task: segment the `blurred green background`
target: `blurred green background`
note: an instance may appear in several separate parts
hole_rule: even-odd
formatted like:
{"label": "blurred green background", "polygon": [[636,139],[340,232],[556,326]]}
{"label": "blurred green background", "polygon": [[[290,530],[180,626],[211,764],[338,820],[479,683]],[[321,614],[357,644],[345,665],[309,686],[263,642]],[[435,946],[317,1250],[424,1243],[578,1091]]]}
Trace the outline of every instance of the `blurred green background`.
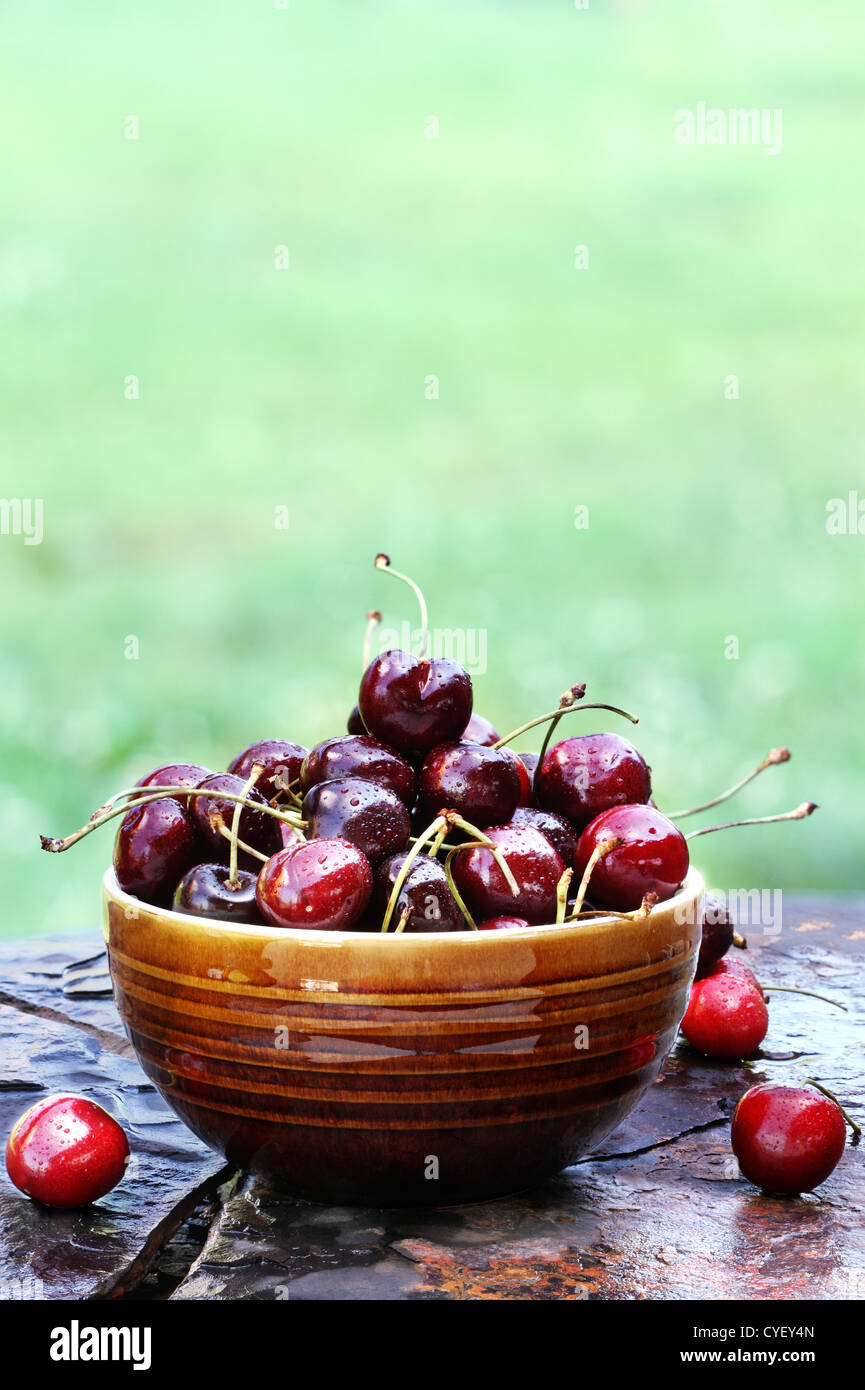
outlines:
{"label": "blurred green background", "polygon": [[[476,680],[476,707],[504,730],[554,705],[564,686],[585,679],[591,696],[633,708],[661,806],[706,799],[783,742],[795,753],[734,803],[741,814],[762,814],[813,797],[822,809],[809,823],[738,830],[699,841],[698,860],[718,887],[862,888],[863,536],[827,533],[826,502],[865,485],[861,447],[865,109],[858,47],[861,5],[637,3],[343,3],[75,4],[3,6],[2,109],[3,497],[44,499],[44,543],[1,535],[0,810],[4,934],[95,924],[112,835],[106,830],[56,859],[40,854],[37,833],[67,834],[112,792],[167,758],[222,766],[250,740],[271,735],[311,743],[342,728],[356,694],[365,609],[381,605],[390,623],[416,619],[410,595],[372,569],[379,548],[424,584],[435,627],[486,630],[488,671]],[[783,150],[675,144],[673,112],[696,105],[783,108]],[[576,245],[588,246],[589,268],[574,269]],[[578,505],[589,507],[589,528],[574,528]],[[123,138],[129,115],[139,119],[139,139]],[[289,269],[275,268],[276,247],[288,247]]]}

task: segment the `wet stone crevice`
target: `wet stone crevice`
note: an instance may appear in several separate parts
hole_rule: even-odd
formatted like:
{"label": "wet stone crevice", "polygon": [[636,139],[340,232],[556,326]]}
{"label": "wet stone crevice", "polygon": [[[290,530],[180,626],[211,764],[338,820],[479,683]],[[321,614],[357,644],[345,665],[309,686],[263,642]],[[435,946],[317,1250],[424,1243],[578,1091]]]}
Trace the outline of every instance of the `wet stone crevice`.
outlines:
{"label": "wet stone crevice", "polygon": [[63,1089],[89,1095],[115,1113],[129,1133],[135,1162],[126,1180],[93,1207],[77,1212],[48,1211],[20,1197],[3,1174],[0,1183],[0,1296],[150,1301],[215,1299],[292,1300],[743,1298],[865,1298],[864,1147],[849,1150],[820,1192],[792,1202],[763,1196],[742,1179],[729,1147],[729,1121],[739,1096],[754,1082],[820,1075],[861,1121],[865,1099],[859,1014],[865,993],[865,903],[820,899],[786,907],[783,935],[751,949],[747,958],[764,984],[791,984],[835,997],[849,1006],[847,1015],[807,996],[770,995],[771,1029],[762,1054],[745,1064],[712,1063],[680,1042],[641,1105],[595,1153],[531,1192],[475,1206],[394,1210],[318,1206],[294,1197],[266,1178],[239,1172],[196,1140],[163,1103],[136,1063],[110,998],[98,936],[0,943],[0,1027],[5,1035],[0,1120],[6,1129],[40,1095]]}

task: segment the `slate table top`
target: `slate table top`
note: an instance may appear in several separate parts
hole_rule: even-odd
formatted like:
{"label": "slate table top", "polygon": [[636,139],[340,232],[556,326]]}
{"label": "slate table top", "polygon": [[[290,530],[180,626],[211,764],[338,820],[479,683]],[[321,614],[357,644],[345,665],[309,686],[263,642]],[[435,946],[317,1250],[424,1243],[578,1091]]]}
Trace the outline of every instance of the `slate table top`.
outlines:
{"label": "slate table top", "polygon": [[847,1013],[801,994],[770,995],[770,1030],[759,1055],[748,1064],[709,1062],[681,1040],[642,1104],[596,1153],[531,1192],[472,1206],[417,1210],[329,1208],[297,1199],[269,1180],[236,1170],[198,1141],[162,1101],[136,1063],[107,990],[101,932],[0,942],[0,1027],[3,1033],[0,1120],[3,1135],[38,1097],[63,1089],[88,1095],[114,1113],[129,1133],[134,1158],[121,1186],[86,1210],[64,1212],[38,1207],[0,1176],[0,1298],[63,1300],[425,1300],[504,1299],[516,1300],[855,1299],[865,1297],[865,1143],[848,1147],[836,1171],[817,1192],[794,1200],[764,1196],[741,1177],[729,1146],[730,1117],[740,1094],[761,1079],[800,1081],[815,1075],[838,1094],[853,1117],[865,1125],[865,1053],[861,1013],[865,1002],[865,896],[786,898],[779,935],[749,935],[747,958],[762,982],[818,991],[846,1005]]}

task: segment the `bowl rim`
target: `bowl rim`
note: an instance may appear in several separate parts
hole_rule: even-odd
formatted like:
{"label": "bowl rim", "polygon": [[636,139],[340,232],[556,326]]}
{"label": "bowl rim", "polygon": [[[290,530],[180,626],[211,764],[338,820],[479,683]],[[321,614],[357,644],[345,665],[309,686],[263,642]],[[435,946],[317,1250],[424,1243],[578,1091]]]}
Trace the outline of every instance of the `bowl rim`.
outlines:
{"label": "bowl rim", "polygon": [[[136,909],[156,916],[167,925],[188,931],[198,929],[267,942],[292,940],[314,944],[393,942],[494,942],[512,938],[535,940],[554,936],[568,941],[578,935],[583,938],[597,935],[614,927],[621,929],[624,925],[621,917],[609,915],[570,925],[553,923],[501,928],[491,932],[481,932],[467,928],[463,931],[400,934],[363,931],[338,931],[308,927],[279,927],[268,924],[244,924],[205,918],[148,903],[124,891],[119,885],[114,868],[108,867],[102,881],[104,899],[122,907],[128,904]],[[656,904],[646,918],[631,920],[631,926],[643,928],[687,903],[696,902],[705,890],[705,881],[701,872],[692,864],[680,890],[671,897]]]}

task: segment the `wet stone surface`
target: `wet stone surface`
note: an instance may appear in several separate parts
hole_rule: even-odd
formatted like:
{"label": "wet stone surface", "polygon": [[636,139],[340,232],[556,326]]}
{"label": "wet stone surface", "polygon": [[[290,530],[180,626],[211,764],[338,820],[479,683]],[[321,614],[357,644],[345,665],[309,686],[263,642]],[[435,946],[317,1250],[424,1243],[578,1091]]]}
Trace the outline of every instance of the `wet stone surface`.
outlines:
{"label": "wet stone surface", "polygon": [[782,934],[762,939],[750,934],[748,960],[762,982],[815,990],[845,1004],[847,1013],[800,994],[770,994],[770,1030],[761,1056],[746,1064],[711,1063],[681,1042],[640,1107],[593,1156],[529,1193],[473,1206],[412,1211],[325,1207],[298,1200],[273,1181],[233,1170],[198,1142],[164,1105],[137,1065],[114,1010],[99,960],[78,969],[76,963],[101,952],[100,934],[0,945],[0,1010],[4,1063],[0,1080],[0,1123],[5,1136],[17,1116],[40,1096],[62,1089],[89,1095],[115,1114],[128,1132],[134,1156],[131,1172],[114,1192],[83,1212],[49,1212],[17,1193],[3,1173],[0,1188],[0,1297],[66,1299],[432,1300],[451,1299],[855,1299],[865,1297],[865,1144],[848,1148],[835,1172],[816,1194],[793,1200],[766,1197],[741,1178],[729,1147],[729,1120],[739,1095],[760,1079],[799,1081],[815,1074],[841,1096],[853,1116],[862,1122],[865,1104],[862,1010],[865,993],[865,900],[817,898],[786,901]]}

